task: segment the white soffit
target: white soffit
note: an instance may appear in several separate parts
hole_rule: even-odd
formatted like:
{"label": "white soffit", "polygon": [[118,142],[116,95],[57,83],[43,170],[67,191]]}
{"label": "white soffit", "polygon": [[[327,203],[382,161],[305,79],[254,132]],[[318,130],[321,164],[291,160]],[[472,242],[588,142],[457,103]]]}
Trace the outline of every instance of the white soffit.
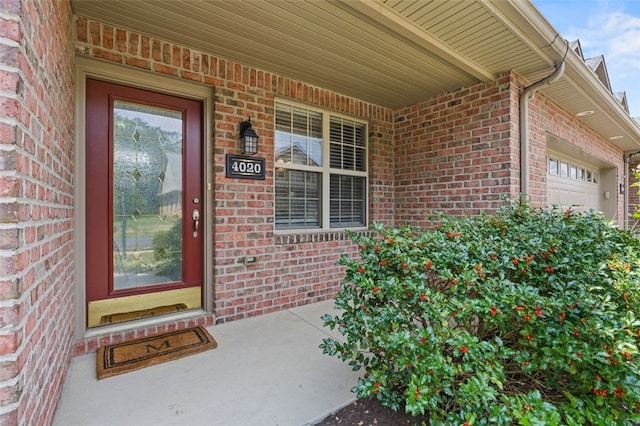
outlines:
{"label": "white soffit", "polygon": [[[176,43],[192,49],[302,81],[389,108],[408,106],[480,81],[492,80],[499,73],[514,71],[532,83],[550,74],[563,55],[566,44],[531,3],[524,0],[478,0],[456,1],[428,0],[253,0],[249,1],[187,0],[72,0],[74,13],[103,23],[134,30],[159,40]],[[595,86],[597,78],[584,73],[588,68],[584,63],[572,62],[561,80],[542,91],[562,107],[573,113],[588,109],[597,109],[596,114],[582,120],[607,138],[624,132],[624,138],[613,142],[625,149],[640,149],[640,127],[613,103],[615,99]]]}

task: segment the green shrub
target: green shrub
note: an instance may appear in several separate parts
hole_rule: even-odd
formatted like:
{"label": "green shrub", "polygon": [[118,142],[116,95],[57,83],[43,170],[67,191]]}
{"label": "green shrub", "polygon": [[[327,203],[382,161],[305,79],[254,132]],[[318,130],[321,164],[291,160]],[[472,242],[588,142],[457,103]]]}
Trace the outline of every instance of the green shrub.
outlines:
{"label": "green shrub", "polygon": [[638,355],[640,321],[634,316],[640,306],[639,267],[640,243],[628,233],[612,226],[598,213],[535,209],[516,202],[495,213],[465,219],[442,216],[435,218],[433,230],[405,227],[393,229],[374,224],[374,235],[350,233],[350,238],[359,246],[359,259],[342,258],[340,263],[346,266],[346,277],[335,300],[340,315],[323,315],[324,325],[343,333],[344,342],[326,338],[320,348],[365,372],[353,389],[358,397],[379,399],[385,406],[397,410],[404,406],[407,412],[417,415],[427,413],[432,425],[532,424],[555,425],[623,425],[639,420],[640,398]]}

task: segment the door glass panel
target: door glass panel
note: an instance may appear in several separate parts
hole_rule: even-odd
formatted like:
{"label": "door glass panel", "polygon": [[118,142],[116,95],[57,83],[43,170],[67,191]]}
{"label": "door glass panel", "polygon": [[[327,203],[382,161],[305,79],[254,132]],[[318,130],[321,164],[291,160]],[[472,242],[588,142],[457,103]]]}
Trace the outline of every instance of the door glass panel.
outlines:
{"label": "door glass panel", "polygon": [[114,130],[113,179],[113,290],[123,290],[180,281],[182,277],[182,183],[183,121],[181,112],[121,101],[115,101],[113,115]]}

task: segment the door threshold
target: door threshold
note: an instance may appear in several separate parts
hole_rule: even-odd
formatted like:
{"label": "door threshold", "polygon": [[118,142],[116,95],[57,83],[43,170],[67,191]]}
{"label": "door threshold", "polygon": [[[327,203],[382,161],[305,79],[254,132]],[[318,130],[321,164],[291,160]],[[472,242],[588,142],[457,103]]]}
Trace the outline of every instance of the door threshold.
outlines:
{"label": "door threshold", "polygon": [[134,321],[146,317],[153,317],[165,315],[168,313],[201,308],[202,304],[202,296],[201,287],[191,287],[187,288],[159,292],[92,301],[88,303],[88,328],[101,327],[119,322]]}
{"label": "door threshold", "polygon": [[89,339],[101,336],[117,334],[134,330],[142,329],[153,326],[201,317],[206,315],[210,315],[210,313],[201,308],[198,308],[165,315],[124,322],[96,327],[87,329],[81,339]]}

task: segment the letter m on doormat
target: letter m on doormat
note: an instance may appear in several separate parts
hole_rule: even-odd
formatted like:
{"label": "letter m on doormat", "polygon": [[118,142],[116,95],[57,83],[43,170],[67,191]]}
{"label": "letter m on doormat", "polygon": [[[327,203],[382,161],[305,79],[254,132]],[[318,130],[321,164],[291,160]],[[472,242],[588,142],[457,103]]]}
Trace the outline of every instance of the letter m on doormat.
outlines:
{"label": "letter m on doormat", "polygon": [[147,353],[158,352],[171,348],[170,342],[167,340],[165,340],[157,347],[153,345],[146,345],[146,349]]}

